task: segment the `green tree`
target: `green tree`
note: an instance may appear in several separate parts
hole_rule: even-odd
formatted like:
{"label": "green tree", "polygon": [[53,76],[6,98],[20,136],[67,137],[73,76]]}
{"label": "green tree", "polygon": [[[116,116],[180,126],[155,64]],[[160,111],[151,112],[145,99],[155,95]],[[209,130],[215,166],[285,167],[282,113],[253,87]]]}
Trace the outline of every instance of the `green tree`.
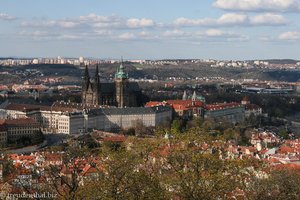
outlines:
{"label": "green tree", "polygon": [[289,138],[289,134],[288,133],[285,129],[281,129],[278,134],[280,134],[278,135],[284,139],[288,139]]}
{"label": "green tree", "polygon": [[187,126],[186,128],[188,129],[196,127],[202,127],[203,123],[204,123],[204,119],[200,117],[194,117],[193,119],[187,122]]}
{"label": "green tree", "polygon": [[173,120],[173,121],[171,125],[171,132],[174,134],[179,134],[181,132],[182,128],[182,121],[178,119],[177,119]]}
{"label": "green tree", "polygon": [[299,186],[300,182],[300,178],[299,171],[287,169],[282,169],[284,170],[279,170],[273,171],[269,174],[267,178],[260,179],[256,178],[248,185],[247,195],[249,199],[258,200],[272,199],[277,200],[293,200],[300,199],[300,188]]}
{"label": "green tree", "polygon": [[231,140],[235,140],[236,142],[238,141],[240,137],[240,133],[238,131],[231,128],[229,128],[225,130],[223,136],[226,141]]}
{"label": "green tree", "polygon": [[180,199],[194,200],[203,199],[224,199],[227,194],[238,188],[244,188],[243,179],[248,175],[244,172],[247,161],[221,160],[218,153],[212,154],[201,149],[198,145],[204,142],[202,138],[197,137],[197,134],[191,134],[180,140],[179,141],[187,141],[189,145],[182,145],[178,146],[178,141],[170,144],[172,148],[169,153],[162,166],[161,182],[166,185],[167,189],[171,194]]}

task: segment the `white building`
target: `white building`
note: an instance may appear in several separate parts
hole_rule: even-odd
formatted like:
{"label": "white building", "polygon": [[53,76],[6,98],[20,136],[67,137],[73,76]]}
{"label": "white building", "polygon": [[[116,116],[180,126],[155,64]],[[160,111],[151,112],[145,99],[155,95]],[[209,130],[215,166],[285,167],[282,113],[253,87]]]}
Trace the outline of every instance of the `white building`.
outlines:
{"label": "white building", "polygon": [[93,129],[109,131],[114,130],[127,129],[134,126],[135,120],[141,120],[145,126],[156,126],[166,121],[170,121],[172,118],[172,108],[165,106],[159,106],[148,108],[141,107],[119,108],[85,108],[80,104],[76,104],[57,102],[51,106],[46,106],[22,104],[11,104],[6,102],[0,106],[0,111],[6,119],[31,118],[37,121],[41,126],[45,133],[54,133],[73,134],[86,132]]}

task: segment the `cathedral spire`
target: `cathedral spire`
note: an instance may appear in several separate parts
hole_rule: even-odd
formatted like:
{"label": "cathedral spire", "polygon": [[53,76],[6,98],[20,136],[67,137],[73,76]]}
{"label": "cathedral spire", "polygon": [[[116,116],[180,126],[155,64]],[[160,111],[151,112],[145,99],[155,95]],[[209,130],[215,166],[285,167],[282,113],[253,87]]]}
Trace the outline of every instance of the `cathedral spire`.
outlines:
{"label": "cathedral spire", "polygon": [[197,97],[196,92],[195,90],[192,96],[192,101],[196,101]]}
{"label": "cathedral spire", "polygon": [[94,82],[95,80],[94,86],[96,90],[96,91],[100,92],[100,83],[99,68],[97,64],[96,69],[95,75],[94,78]]}
{"label": "cathedral spire", "polygon": [[182,100],[187,100],[187,94],[185,89],[184,92],[184,93],[182,97]]}
{"label": "cathedral spire", "polygon": [[95,79],[98,78],[99,78],[99,71],[98,67],[99,69],[98,65],[97,63],[95,75]]}
{"label": "cathedral spire", "polygon": [[121,58],[121,63],[118,69],[117,68],[117,73],[115,74],[115,78],[128,79],[128,76],[124,71],[125,68],[123,64],[123,58]]}
{"label": "cathedral spire", "polygon": [[87,90],[89,85],[90,79],[88,68],[87,64],[85,67],[85,71],[83,79],[83,86],[82,86],[84,90]]}
{"label": "cathedral spire", "polygon": [[85,69],[84,79],[85,79],[89,78],[89,74],[88,67],[86,64]]}

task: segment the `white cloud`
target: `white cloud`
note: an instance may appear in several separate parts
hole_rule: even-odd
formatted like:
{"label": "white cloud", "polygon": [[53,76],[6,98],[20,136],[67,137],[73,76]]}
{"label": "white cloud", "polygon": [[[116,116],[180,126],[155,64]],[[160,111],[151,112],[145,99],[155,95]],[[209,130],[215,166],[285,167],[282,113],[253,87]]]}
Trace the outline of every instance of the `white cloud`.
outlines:
{"label": "white cloud", "polygon": [[[72,18],[53,20],[38,20],[21,23],[21,26],[31,38],[48,39],[87,39],[91,40],[95,39],[104,38],[114,40],[132,40],[136,41],[141,40],[158,40],[179,39],[189,41],[194,40],[223,41],[238,40],[240,41],[249,39],[243,35],[221,30],[216,28],[231,26],[257,26],[276,25],[283,25],[286,21],[282,15],[268,14],[253,16],[249,16],[243,13],[227,13],[215,19],[211,18],[196,19],[180,18],[169,24],[165,23],[155,22],[151,19],[141,18],[126,18],[113,15],[109,16],[100,16],[92,13],[88,15]],[[185,26],[202,26],[212,28],[202,32],[198,32],[195,30],[186,30]]]}
{"label": "white cloud", "polygon": [[151,32],[141,31],[143,32],[139,32],[137,35],[142,39],[148,39],[149,41],[149,39],[153,40],[154,39],[158,39],[159,37],[153,33]]}
{"label": "white cloud", "polygon": [[143,19],[138,19],[132,18],[134,19],[128,19],[126,25],[130,28],[136,28],[149,27],[154,26],[154,24],[153,20],[142,18]]}
{"label": "white cloud", "polygon": [[248,37],[247,37],[243,35],[227,31],[225,31],[218,29],[209,29],[204,31],[196,32],[189,32],[181,30],[176,29],[174,30],[170,30],[166,31],[161,34],[162,39],[173,39],[177,40],[179,39],[189,41],[196,41],[200,40],[205,41],[216,41],[220,42],[227,41],[243,41],[248,40]]}
{"label": "white cloud", "polygon": [[283,32],[285,33],[281,33],[278,38],[281,40],[300,40],[300,32]]}
{"label": "white cloud", "polygon": [[59,36],[59,34],[57,33],[42,31],[39,30],[31,32],[23,31],[18,34],[21,36],[30,36],[36,38],[46,38]]}
{"label": "white cloud", "polygon": [[197,26],[199,25],[208,26],[212,25],[216,23],[216,20],[214,19],[209,18],[201,19],[190,19],[182,17],[177,19],[174,22],[175,25],[180,26]]}
{"label": "white cloud", "polygon": [[236,25],[241,24],[245,24],[248,20],[248,16],[244,14],[230,13],[228,13],[223,15],[217,20],[217,24],[222,25],[226,25],[231,24]]}
{"label": "white cloud", "polygon": [[288,23],[286,19],[281,15],[268,13],[254,16],[249,16],[245,14],[237,13],[227,13],[216,19],[211,18],[197,19],[179,18],[174,21],[174,25],[177,26],[212,26],[210,27],[217,26],[251,26],[249,25],[256,26],[272,26],[285,25]]}
{"label": "white cloud", "polygon": [[8,20],[8,21],[12,20],[16,20],[17,18],[13,16],[11,16],[5,13],[0,13],[0,20]]}
{"label": "white cloud", "polygon": [[205,34],[206,36],[211,37],[218,37],[226,35],[229,35],[225,33],[221,30],[217,29],[210,29],[206,31]]}
{"label": "white cloud", "polygon": [[267,13],[265,14],[259,15],[251,17],[250,19],[250,23],[253,25],[286,25],[288,23],[286,19],[281,15],[275,14]]}
{"label": "white cloud", "polygon": [[249,11],[260,12],[258,11],[279,12],[291,12],[300,11],[300,4],[298,0],[217,0],[214,2],[214,6],[221,9],[228,10]]}
{"label": "white cloud", "polygon": [[168,30],[162,33],[162,36],[166,37],[170,37],[174,38],[174,37],[176,38],[186,36],[188,35],[185,31],[181,30],[177,30],[178,29],[174,30]]}
{"label": "white cloud", "polygon": [[91,13],[85,16],[80,16],[77,20],[82,22],[99,23],[107,23],[116,22],[120,21],[120,17],[114,16],[115,15],[111,16],[100,16],[93,13]]}
{"label": "white cloud", "polygon": [[54,21],[56,20],[51,20],[47,21],[38,21],[26,22],[22,22],[21,25],[23,27],[40,28],[51,28],[55,27],[62,28],[74,28],[79,26],[81,24],[79,23],[74,21],[62,20]]}
{"label": "white cloud", "polygon": [[244,24],[246,23],[248,19],[247,15],[243,14],[233,13],[228,13],[223,15],[217,19],[211,18],[197,19],[179,18],[174,21],[174,24],[178,26],[210,26],[229,25],[235,25]]}
{"label": "white cloud", "polygon": [[211,39],[213,38],[225,41],[236,41],[234,40],[243,41],[248,40],[248,37],[244,35],[231,32],[227,31],[225,31],[218,29],[209,29],[204,32],[201,32],[197,34],[205,38],[209,38]]}
{"label": "white cloud", "polygon": [[81,16],[77,18],[64,19],[54,20],[49,20],[22,22],[21,25],[22,27],[43,28],[51,27],[56,28],[64,28],[68,29],[77,28],[100,28],[105,29],[109,28],[118,29],[134,29],[155,26],[155,22],[153,20],[144,18],[139,19],[135,18],[132,18],[128,19],[112,15],[113,16],[100,16],[92,13],[90,14],[85,16]]}
{"label": "white cloud", "polygon": [[123,40],[131,40],[136,38],[135,34],[126,32],[127,33],[124,33],[118,36],[117,38]]}

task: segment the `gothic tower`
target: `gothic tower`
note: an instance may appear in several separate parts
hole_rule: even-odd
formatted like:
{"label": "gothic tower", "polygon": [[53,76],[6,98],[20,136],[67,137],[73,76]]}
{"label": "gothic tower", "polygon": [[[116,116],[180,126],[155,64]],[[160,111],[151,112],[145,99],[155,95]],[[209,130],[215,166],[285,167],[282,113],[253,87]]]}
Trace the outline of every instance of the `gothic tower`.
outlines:
{"label": "gothic tower", "polygon": [[100,79],[98,65],[96,67],[95,78],[94,76],[93,91],[93,105],[97,105],[102,104],[101,99],[101,90]]}
{"label": "gothic tower", "polygon": [[129,106],[129,102],[128,85],[128,76],[124,71],[123,61],[117,71],[116,75],[115,73],[115,78],[116,96],[116,102],[117,106],[123,108],[123,107],[127,107]]}
{"label": "gothic tower", "polygon": [[96,73],[94,79],[94,80],[92,83],[89,73],[87,65],[85,68],[85,73],[83,78],[82,91],[82,104],[97,105],[99,105],[99,101],[101,93],[100,77],[99,76],[98,65],[96,68]]}

